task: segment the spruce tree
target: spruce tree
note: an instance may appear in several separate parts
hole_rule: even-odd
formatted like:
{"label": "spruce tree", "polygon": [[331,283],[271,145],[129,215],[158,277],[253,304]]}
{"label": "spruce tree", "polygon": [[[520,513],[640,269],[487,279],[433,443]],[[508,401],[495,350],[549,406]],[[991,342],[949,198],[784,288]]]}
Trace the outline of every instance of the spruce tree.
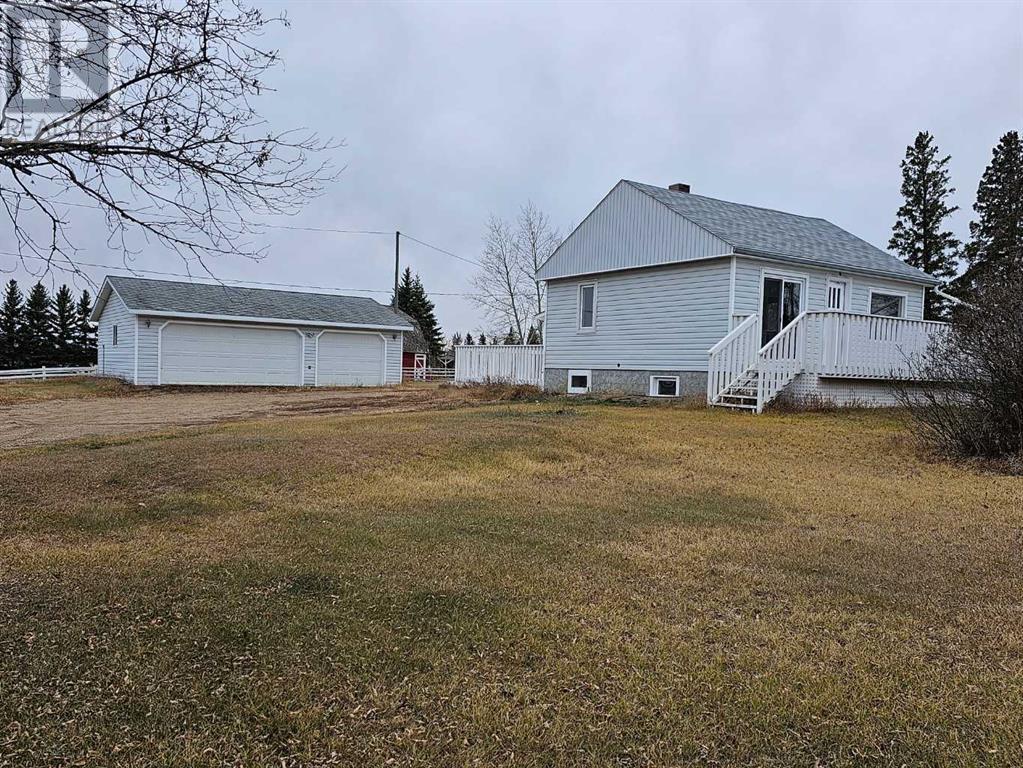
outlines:
{"label": "spruce tree", "polygon": [[981,282],[1017,282],[1023,278],[1023,144],[1017,131],[1011,131],[1002,136],[992,153],[992,159],[985,171],[978,187],[976,201],[973,207],[978,219],[970,223],[970,240],[964,249],[968,267],[959,284],[966,294],[972,293]]}
{"label": "spruce tree", "polygon": [[20,368],[24,367],[24,298],[16,281],[12,279],[7,284],[4,293],[2,306],[0,306],[0,370]]}
{"label": "spruce tree", "polygon": [[467,346],[472,346],[476,344],[471,333],[466,332],[463,344]]}
{"label": "spruce tree", "polygon": [[539,329],[534,325],[530,325],[527,336],[526,344],[533,345],[537,345],[542,344],[542,339]]}
{"label": "spruce tree", "polygon": [[96,330],[89,319],[93,308],[90,292],[85,288],[76,306],[76,330],[75,337],[76,365],[94,365],[97,360],[97,349]]}
{"label": "spruce tree", "polygon": [[503,344],[508,345],[519,345],[521,340],[513,325],[508,327],[509,329],[503,340]]}
{"label": "spruce tree", "polygon": [[435,315],[435,305],[429,298],[419,276],[414,274],[407,266],[399,282],[397,294],[397,307],[416,321],[427,343],[429,360],[434,363],[438,360],[444,348],[444,336]]}
{"label": "spruce tree", "polygon": [[51,299],[44,285],[40,281],[31,289],[25,304],[24,340],[25,348],[24,361],[27,367],[36,367],[52,365],[55,354],[54,319]]}
{"label": "spruce tree", "polygon": [[53,318],[54,344],[56,355],[53,361],[56,365],[67,366],[74,366],[77,362],[76,346],[77,316],[75,300],[70,288],[66,285],[62,285],[56,294],[53,304]]}
{"label": "spruce tree", "polygon": [[462,337],[460,333],[457,332],[452,335],[451,342],[451,347],[463,345],[463,341]]}
{"label": "spruce tree", "polygon": [[478,339],[478,345],[483,346],[487,345],[488,342],[484,332],[480,332]]}
{"label": "spruce tree", "polygon": [[[902,177],[901,191],[904,201],[898,212],[888,247],[897,253],[906,263],[946,282],[955,275],[957,253],[959,242],[951,231],[942,228],[942,223],[959,208],[947,202],[956,190],[951,187],[948,166],[950,156],[939,158],[939,150],[931,134],[920,131],[912,145],[907,147],[905,158],[901,163]],[[944,316],[946,309],[944,300],[932,291],[928,291],[925,300],[925,319],[939,319]]]}

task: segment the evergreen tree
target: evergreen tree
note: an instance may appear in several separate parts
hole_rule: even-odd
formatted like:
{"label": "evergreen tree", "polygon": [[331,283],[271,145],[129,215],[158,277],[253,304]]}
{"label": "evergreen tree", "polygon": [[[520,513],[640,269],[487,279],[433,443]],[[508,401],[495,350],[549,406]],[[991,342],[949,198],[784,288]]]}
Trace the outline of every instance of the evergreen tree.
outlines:
{"label": "evergreen tree", "polygon": [[46,365],[52,365],[55,354],[54,320],[51,299],[44,285],[39,281],[31,290],[25,304],[24,340],[24,362],[26,366],[34,368]]}
{"label": "evergreen tree", "polygon": [[463,345],[463,340],[460,333],[457,332],[452,335],[451,341],[451,347]]}
{"label": "evergreen tree", "polygon": [[506,345],[520,345],[521,339],[513,326],[509,326],[509,329],[502,342]]}
{"label": "evergreen tree", "polygon": [[[905,201],[898,210],[889,245],[906,263],[944,281],[954,277],[956,269],[956,254],[960,244],[951,231],[942,228],[942,223],[959,208],[947,202],[956,190],[950,186],[949,157],[938,158],[938,148],[929,132],[920,132],[912,145],[907,147],[905,158],[901,163],[902,177],[901,193]],[[944,300],[932,291],[928,291],[925,300],[925,319],[939,319],[944,316],[946,309]]]}
{"label": "evergreen tree", "polygon": [[466,332],[464,341],[464,345],[469,346],[475,345],[475,342],[471,333]]}
{"label": "evergreen tree", "polygon": [[485,334],[481,331],[478,338],[478,345],[484,346],[488,343]]}
{"label": "evergreen tree", "polygon": [[981,179],[974,208],[978,218],[970,223],[970,241],[964,250],[968,266],[958,285],[967,293],[972,293],[982,281],[1009,282],[1023,280],[1023,144],[1017,131],[1011,131],[1002,136],[992,153],[992,159]]}
{"label": "evergreen tree", "polygon": [[52,363],[62,366],[74,366],[77,362],[76,336],[77,328],[77,315],[74,297],[68,285],[62,285],[58,291],[53,302],[54,342],[56,356]]}
{"label": "evergreen tree", "polygon": [[97,349],[96,330],[89,318],[93,308],[90,293],[86,288],[82,294],[76,306],[76,328],[75,337],[76,365],[94,365],[97,360]]}
{"label": "evergreen tree", "polygon": [[537,345],[542,344],[542,338],[540,332],[536,326],[531,325],[528,331],[526,343],[530,345]]}
{"label": "evergreen tree", "polygon": [[0,306],[0,370],[20,368],[24,367],[24,299],[17,282],[13,279],[8,282],[4,294],[2,306]]}
{"label": "evergreen tree", "polygon": [[438,360],[444,348],[444,336],[435,315],[435,305],[429,298],[418,275],[413,276],[410,268],[406,267],[398,286],[397,297],[397,307],[416,321],[427,343],[429,359],[434,363]]}

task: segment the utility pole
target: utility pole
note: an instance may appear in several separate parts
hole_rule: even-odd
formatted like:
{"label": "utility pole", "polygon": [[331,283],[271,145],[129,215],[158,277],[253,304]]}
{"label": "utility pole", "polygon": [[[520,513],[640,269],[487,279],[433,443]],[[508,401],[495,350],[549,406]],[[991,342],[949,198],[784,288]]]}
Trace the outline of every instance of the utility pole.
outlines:
{"label": "utility pole", "polygon": [[395,231],[395,260],[393,309],[398,310],[398,297],[399,275],[399,261],[400,239],[400,231]]}

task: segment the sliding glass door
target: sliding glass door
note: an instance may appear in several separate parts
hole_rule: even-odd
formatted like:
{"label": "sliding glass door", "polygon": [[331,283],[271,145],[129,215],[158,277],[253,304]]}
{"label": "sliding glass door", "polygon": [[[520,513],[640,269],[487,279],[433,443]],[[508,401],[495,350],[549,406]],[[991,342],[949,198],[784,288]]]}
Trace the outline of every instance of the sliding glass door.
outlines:
{"label": "sliding glass door", "polygon": [[781,278],[765,277],[763,282],[761,315],[762,321],[762,346],[766,344],[772,339],[787,325],[798,316],[801,310],[802,281]]}

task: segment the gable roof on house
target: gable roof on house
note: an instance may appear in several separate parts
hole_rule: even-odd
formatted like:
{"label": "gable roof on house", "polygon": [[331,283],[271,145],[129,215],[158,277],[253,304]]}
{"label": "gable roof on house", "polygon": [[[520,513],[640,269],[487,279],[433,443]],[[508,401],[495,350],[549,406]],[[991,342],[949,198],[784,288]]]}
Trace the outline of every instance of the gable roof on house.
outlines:
{"label": "gable roof on house", "polygon": [[403,313],[365,297],[239,287],[217,284],[195,283],[116,276],[108,276],[105,280],[92,315],[94,322],[98,319],[113,290],[132,314],[289,323],[293,324],[375,328],[411,331],[413,326],[410,318]]}
{"label": "gable roof on house", "polygon": [[[661,214],[674,215],[687,222],[683,228],[673,227],[674,237],[684,237],[688,242],[667,250],[676,252],[654,261],[643,255],[619,257],[612,267],[618,269],[663,264],[734,253],[842,271],[855,271],[932,285],[939,281],[823,218],[804,216],[672,190],[623,179],[600,205],[604,205],[622,187],[638,192],[658,204]],[[666,228],[651,208],[631,199],[623,211],[635,211],[643,226]],[[557,250],[537,273],[544,279],[568,276],[558,265]],[[571,266],[574,274],[584,274],[578,262]],[[703,248],[701,252],[692,255],[693,247]],[[575,232],[561,246],[566,248]]]}

